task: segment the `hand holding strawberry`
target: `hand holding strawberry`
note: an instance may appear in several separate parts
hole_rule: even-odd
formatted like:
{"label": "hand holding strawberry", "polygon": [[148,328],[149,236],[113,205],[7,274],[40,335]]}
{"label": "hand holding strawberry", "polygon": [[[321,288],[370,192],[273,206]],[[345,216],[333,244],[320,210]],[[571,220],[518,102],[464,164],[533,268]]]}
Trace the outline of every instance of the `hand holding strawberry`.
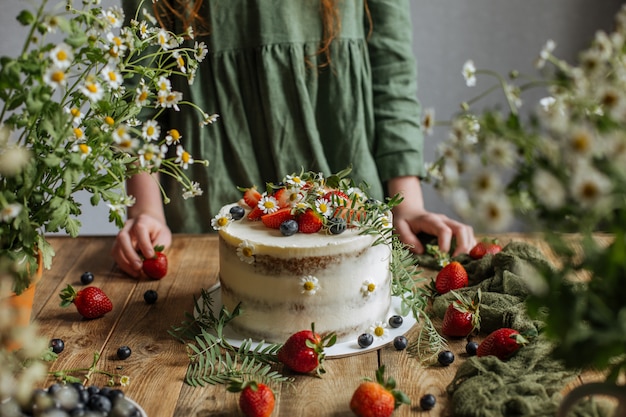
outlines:
{"label": "hand holding strawberry", "polygon": [[334,332],[323,337],[314,331],[314,327],[312,324],[312,329],[300,331],[290,336],[278,352],[278,360],[295,372],[302,373],[309,373],[315,370],[318,375],[325,373],[323,367],[321,366],[325,356],[324,349],[333,345],[336,341],[336,336]]}
{"label": "hand holding strawberry", "polygon": [[359,417],[390,417],[393,411],[402,404],[410,404],[409,398],[402,392],[395,389],[396,384],[394,379],[390,377],[385,382],[384,375],[384,364],[376,371],[376,382],[368,380],[360,384],[353,394],[350,403],[350,409]]}
{"label": "hand holding strawberry", "polygon": [[151,258],[145,258],[143,262],[142,268],[144,273],[149,277],[153,279],[162,279],[167,273],[168,265],[168,261],[166,255],[162,252],[164,248],[162,245],[159,245],[154,247],[155,255]]}
{"label": "hand holding strawberry", "polygon": [[275,397],[273,392],[270,387],[262,383],[258,383],[255,381],[249,381],[247,382],[232,382],[227,389],[231,392],[240,392],[239,403],[239,407],[246,417],[269,417],[273,411],[275,404]]}
{"label": "hand holding strawberry", "polygon": [[61,303],[61,307],[66,307],[73,303],[76,307],[79,313],[85,318],[92,319],[100,317],[111,311],[113,307],[112,303],[106,294],[99,288],[91,286],[84,288],[77,292],[70,284],[60,293]]}

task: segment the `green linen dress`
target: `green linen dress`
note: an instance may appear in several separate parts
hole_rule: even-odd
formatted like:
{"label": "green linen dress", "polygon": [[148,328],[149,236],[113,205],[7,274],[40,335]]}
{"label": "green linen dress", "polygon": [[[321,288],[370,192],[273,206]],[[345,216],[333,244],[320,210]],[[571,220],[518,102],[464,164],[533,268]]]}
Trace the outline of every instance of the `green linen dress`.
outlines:
{"label": "green linen dress", "polygon": [[[264,189],[265,183],[279,181],[287,174],[310,170],[331,174],[352,165],[351,179],[369,185],[368,194],[376,198],[384,198],[384,182],[396,176],[423,175],[423,141],[420,129],[420,107],[416,97],[416,65],[411,45],[412,35],[409,0],[367,0],[373,24],[367,19],[363,0],[340,0],[341,32],[332,44],[331,66],[319,67],[326,59],[316,55],[322,36],[319,0],[204,0],[211,33],[195,39],[206,43],[210,52],[201,65],[191,86],[184,80],[173,81],[173,88],[209,113],[217,113],[221,118],[212,125],[202,127],[199,115],[185,109],[169,113],[165,128],[175,128],[180,131],[185,149],[196,159],[208,159],[209,167],[193,164],[188,175],[203,188],[203,195],[185,200],[175,182],[163,181],[171,202],[165,206],[168,223],[174,233],[203,233],[212,231],[211,220],[223,205],[240,199],[242,194],[236,188],[256,185]],[[122,0],[127,16],[134,16],[138,0]]]}

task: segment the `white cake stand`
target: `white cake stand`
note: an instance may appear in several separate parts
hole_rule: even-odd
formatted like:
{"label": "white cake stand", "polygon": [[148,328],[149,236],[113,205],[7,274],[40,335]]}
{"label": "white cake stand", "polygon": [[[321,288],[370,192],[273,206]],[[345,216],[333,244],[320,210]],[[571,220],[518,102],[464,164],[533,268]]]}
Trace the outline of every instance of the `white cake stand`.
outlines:
{"label": "white cake stand", "polygon": [[[403,316],[403,325],[397,328],[387,327],[387,336],[384,338],[374,338],[374,342],[370,346],[363,348],[359,346],[357,340],[347,341],[336,344],[324,350],[327,358],[338,358],[360,354],[378,349],[392,342],[396,336],[404,335],[407,332],[415,325],[417,321],[413,315],[409,314],[408,316]],[[212,298],[213,302],[211,309],[214,315],[218,316],[222,307],[220,286],[219,282],[208,290]],[[239,348],[243,342],[245,338],[227,326],[223,333],[225,340],[234,347]],[[401,315],[401,301],[399,297],[392,297],[392,302],[387,317],[394,315]],[[255,349],[265,343],[259,342],[251,342],[251,349]]]}

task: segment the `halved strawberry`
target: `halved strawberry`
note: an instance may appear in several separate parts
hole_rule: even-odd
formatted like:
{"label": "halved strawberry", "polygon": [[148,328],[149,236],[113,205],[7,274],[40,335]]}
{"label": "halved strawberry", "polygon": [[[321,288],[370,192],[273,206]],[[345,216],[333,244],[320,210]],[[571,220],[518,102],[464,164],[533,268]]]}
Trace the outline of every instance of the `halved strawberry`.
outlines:
{"label": "halved strawberry", "polygon": [[298,215],[296,219],[298,223],[299,232],[304,233],[316,233],[322,228],[323,224],[323,219],[316,212],[309,208],[305,212]]}
{"label": "halved strawberry", "polygon": [[337,206],[350,207],[352,203],[348,195],[343,192],[339,190],[332,190],[325,193],[323,197],[332,203],[333,205]]}
{"label": "halved strawberry", "polygon": [[361,217],[365,215],[365,212],[362,210],[354,208],[341,207],[337,207],[333,213],[333,217],[340,218],[344,219],[349,227],[353,222],[361,220]]}
{"label": "halved strawberry", "polygon": [[261,219],[261,217],[265,214],[262,209],[258,207],[254,207],[251,212],[247,215],[247,219],[252,221]]}
{"label": "halved strawberry", "polygon": [[255,186],[248,188],[244,193],[243,198],[245,202],[249,207],[249,208],[253,209],[257,207],[257,205],[261,198],[261,194],[256,188],[256,186]]}
{"label": "halved strawberry", "polygon": [[279,207],[282,208],[289,207],[290,205],[290,196],[286,188],[278,188],[273,194],[273,196],[278,202]]}
{"label": "halved strawberry", "polygon": [[284,221],[294,219],[295,217],[291,212],[291,208],[287,207],[280,209],[273,213],[265,214],[260,217],[265,226],[269,228],[278,229],[280,228],[280,226]]}

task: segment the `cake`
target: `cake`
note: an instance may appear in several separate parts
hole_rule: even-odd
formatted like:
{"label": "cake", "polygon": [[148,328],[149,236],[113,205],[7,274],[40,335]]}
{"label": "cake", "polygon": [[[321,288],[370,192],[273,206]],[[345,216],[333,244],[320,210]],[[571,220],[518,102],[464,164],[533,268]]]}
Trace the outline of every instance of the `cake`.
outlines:
{"label": "cake", "polygon": [[391,248],[388,238],[379,243],[381,237],[390,236],[391,225],[389,207],[368,197],[344,178],[333,176],[326,178],[316,173],[287,176],[279,185],[269,184],[264,192],[253,187],[246,189],[242,201],[224,206],[212,221],[219,234],[219,275],[222,303],[231,313],[239,304],[242,312],[228,324],[242,337],[282,344],[292,333],[310,328],[313,322],[318,333],[336,333],[339,342],[354,340],[372,327],[387,322],[391,304]]}

